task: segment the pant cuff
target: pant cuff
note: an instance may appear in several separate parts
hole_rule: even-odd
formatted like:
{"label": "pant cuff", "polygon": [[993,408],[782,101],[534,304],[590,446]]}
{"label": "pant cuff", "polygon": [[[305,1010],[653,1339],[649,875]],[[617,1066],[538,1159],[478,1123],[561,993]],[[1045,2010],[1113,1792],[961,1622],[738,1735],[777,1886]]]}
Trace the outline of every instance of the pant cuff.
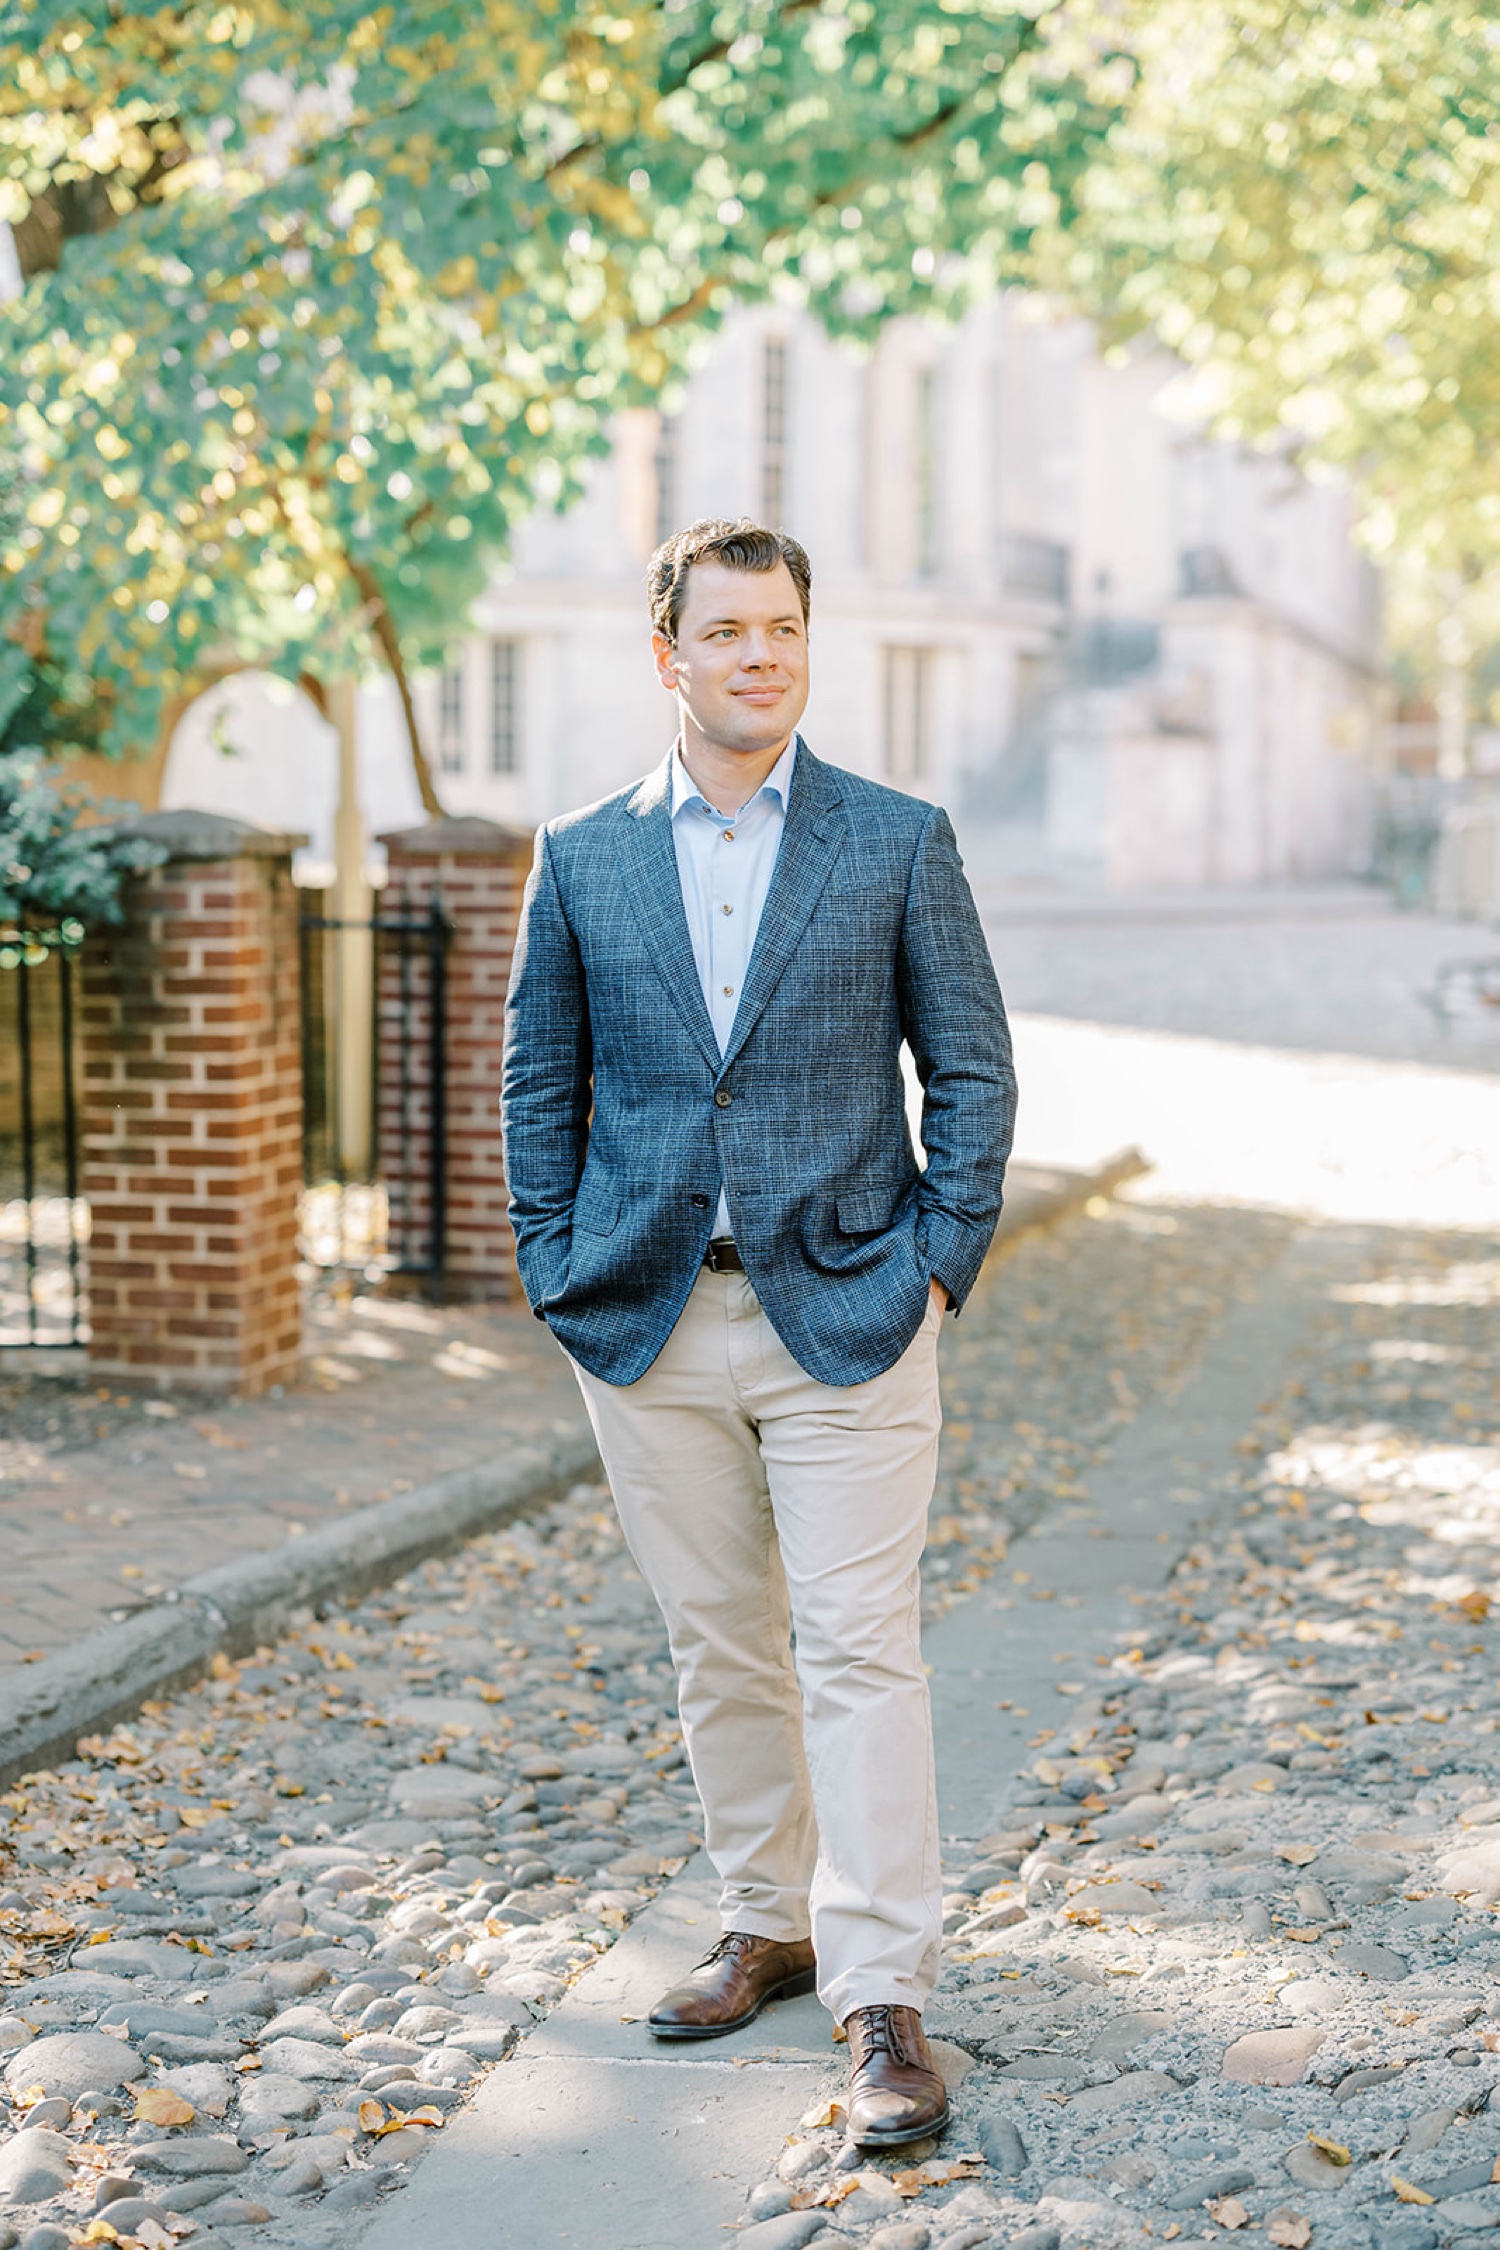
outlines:
{"label": "pant cuff", "polygon": [[773,1910],[740,1908],[724,1905],[720,1909],[720,1919],[723,1933],[737,1932],[784,1944],[801,1943],[810,1940],[810,1917],[805,1911],[801,1916],[778,1914]]}

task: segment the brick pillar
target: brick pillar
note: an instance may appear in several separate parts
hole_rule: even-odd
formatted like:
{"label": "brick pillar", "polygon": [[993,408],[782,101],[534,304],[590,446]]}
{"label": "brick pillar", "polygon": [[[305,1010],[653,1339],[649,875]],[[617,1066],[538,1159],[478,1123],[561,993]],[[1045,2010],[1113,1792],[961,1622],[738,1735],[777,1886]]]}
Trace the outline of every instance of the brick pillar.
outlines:
{"label": "brick pillar", "polygon": [[[504,1297],[517,1293],[514,1245],[507,1217],[499,1113],[503,1012],[523,888],[533,857],[533,834],[472,817],[442,819],[381,837],[389,853],[389,878],[378,911],[422,913],[439,896],[454,931],[447,955],[446,1222],[442,1261],[444,1294],[451,1302]],[[391,1242],[398,1249],[406,1201],[415,1235],[428,1226],[426,1188],[429,1119],[425,1101],[426,969],[417,971],[407,1038],[417,1043],[408,1098],[409,1134],[403,1184],[393,1161],[398,1097],[394,1035],[401,1013],[398,950],[389,942],[382,947],[379,989],[380,1060],[379,1091],[381,1168],[392,1199]]]}
{"label": "brick pillar", "polygon": [[296,1235],[301,1166],[301,1076],[297,898],[291,879],[291,852],[302,840],[213,814],[170,810],[133,818],[127,828],[165,846],[167,863],[127,882],[125,925],[90,939],[84,950],[82,1003],[84,1188],[91,1206],[91,1360],[101,1371],[250,1396],[294,1375],[301,1347]]}

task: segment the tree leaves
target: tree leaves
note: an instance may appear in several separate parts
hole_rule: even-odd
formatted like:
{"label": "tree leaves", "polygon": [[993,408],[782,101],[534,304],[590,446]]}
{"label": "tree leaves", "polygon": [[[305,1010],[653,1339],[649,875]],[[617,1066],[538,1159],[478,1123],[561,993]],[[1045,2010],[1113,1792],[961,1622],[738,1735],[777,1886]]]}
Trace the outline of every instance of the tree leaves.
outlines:
{"label": "tree leaves", "polygon": [[121,918],[120,888],[124,874],[157,865],[167,856],[163,848],[144,838],[113,835],[106,826],[78,826],[83,806],[78,792],[61,789],[46,777],[43,761],[35,751],[0,752],[0,969],[39,962],[48,950],[79,945],[89,924],[117,924]]}
{"label": "tree leaves", "polygon": [[725,31],[717,8],[494,0],[440,16],[409,0],[371,16],[361,0],[245,0],[233,13],[191,3],[171,16],[89,0],[15,0],[1,34],[0,184],[28,270],[0,364],[0,441],[20,448],[27,484],[18,522],[0,542],[0,630],[44,613],[47,643],[94,680],[110,750],[143,748],[168,699],[241,662],[330,675],[380,657],[398,672],[439,659],[526,513],[570,498],[617,407],[657,399],[734,297],[787,291],[851,334],[919,305],[956,306],[1015,262],[1038,221],[1070,211],[1084,163],[1114,113],[1046,50],[1036,9],[1000,0],[752,1]]}
{"label": "tree leaves", "polygon": [[[1493,159],[1500,114],[1500,51],[1487,13],[1470,5],[1377,7],[1353,0],[1069,0],[1058,36],[1082,69],[1094,51],[1103,75],[1128,67],[1135,81],[1119,125],[1081,187],[1079,222],[1055,227],[1038,269],[1103,318],[1115,339],[1148,332],[1187,362],[1195,378],[1183,393],[1221,432],[1349,473],[1362,489],[1365,536],[1381,561],[1399,567],[1398,595],[1431,638],[1437,613],[1494,570],[1500,527],[1494,464],[1500,436],[1500,380],[1492,348],[1495,272],[1500,262],[1500,174]],[[1500,618],[1493,578],[1478,606],[1492,632]]]}

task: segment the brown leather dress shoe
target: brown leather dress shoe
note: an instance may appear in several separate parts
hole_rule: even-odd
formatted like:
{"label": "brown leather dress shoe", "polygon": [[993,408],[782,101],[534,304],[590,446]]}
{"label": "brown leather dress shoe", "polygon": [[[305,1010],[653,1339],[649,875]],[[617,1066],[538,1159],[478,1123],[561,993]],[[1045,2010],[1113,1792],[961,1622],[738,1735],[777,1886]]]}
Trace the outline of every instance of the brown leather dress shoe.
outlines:
{"label": "brown leather dress shoe", "polygon": [[859,2146],[874,2149],[896,2147],[942,2132],[950,2115],[945,2085],[931,2055],[918,2012],[907,2006],[891,2005],[856,2009],[844,2021],[853,2067],[847,2123],[848,2137]]}
{"label": "brown leather dress shoe", "polygon": [[649,2030],[660,2039],[702,2039],[725,2035],[751,2023],[769,2000],[811,1992],[815,1986],[815,1962],[812,1941],[781,1942],[743,1932],[727,1932],[683,1982],[665,1995],[647,2018]]}

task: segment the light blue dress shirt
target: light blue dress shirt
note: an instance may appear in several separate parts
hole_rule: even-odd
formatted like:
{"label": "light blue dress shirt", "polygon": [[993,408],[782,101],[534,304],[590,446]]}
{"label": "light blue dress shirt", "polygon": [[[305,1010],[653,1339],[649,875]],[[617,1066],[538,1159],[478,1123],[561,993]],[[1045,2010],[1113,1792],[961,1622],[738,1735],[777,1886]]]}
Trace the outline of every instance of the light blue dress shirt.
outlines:
{"label": "light blue dress shirt", "polygon": [[[672,763],[671,818],[684,907],[704,998],[721,1054],[726,1051],[778,854],[790,791],[797,744],[795,736],[757,793],[734,815],[725,815],[707,803],[684,764],[679,750]],[[716,1239],[730,1236],[733,1228],[722,1186],[712,1233]]]}

